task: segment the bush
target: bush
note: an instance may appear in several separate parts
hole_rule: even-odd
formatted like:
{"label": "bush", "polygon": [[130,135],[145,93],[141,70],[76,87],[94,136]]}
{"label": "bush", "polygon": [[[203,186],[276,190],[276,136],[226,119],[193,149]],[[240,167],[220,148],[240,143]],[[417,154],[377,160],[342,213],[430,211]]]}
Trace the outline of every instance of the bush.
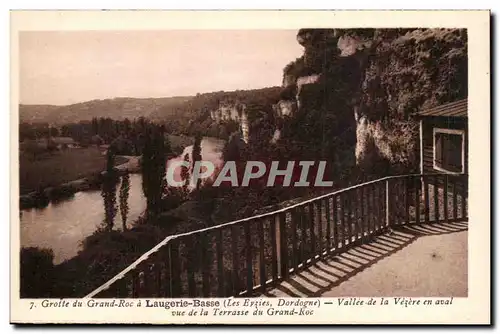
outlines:
{"label": "bush", "polygon": [[49,196],[51,200],[56,202],[59,201],[70,198],[73,196],[76,191],[75,187],[69,184],[63,184],[63,185],[56,187],[52,188]]}
{"label": "bush", "polygon": [[54,255],[52,250],[33,247],[21,248],[20,293],[21,298],[38,298],[49,297],[52,292],[54,273],[54,267],[53,263]]}
{"label": "bush", "polygon": [[50,198],[46,195],[48,194],[42,189],[44,188],[39,187],[33,195],[33,203],[36,208],[44,208],[48,206],[50,202]]}

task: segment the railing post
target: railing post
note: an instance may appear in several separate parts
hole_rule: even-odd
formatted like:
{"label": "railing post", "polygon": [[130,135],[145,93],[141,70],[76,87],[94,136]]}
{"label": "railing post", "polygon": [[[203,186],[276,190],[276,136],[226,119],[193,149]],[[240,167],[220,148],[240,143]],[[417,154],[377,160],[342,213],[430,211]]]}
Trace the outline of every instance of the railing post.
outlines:
{"label": "railing post", "polygon": [[201,250],[200,254],[201,254],[202,281],[202,291],[203,297],[210,297],[210,283],[211,266],[212,260],[209,256],[211,253],[208,252],[208,243],[207,238],[208,231],[205,235],[205,233],[200,234]]}
{"label": "railing post", "polygon": [[389,183],[389,179],[388,179],[385,181],[386,185],[385,183],[386,192],[385,190],[386,195],[385,202],[385,208],[386,218],[385,216],[386,223],[386,227],[389,227],[390,225],[390,195],[389,190],[390,192]]}
{"label": "railing post", "polygon": [[382,207],[384,204],[385,200],[386,199],[382,197],[382,188],[380,182],[379,182],[374,183],[375,199],[374,197],[375,203],[375,207],[376,215],[375,213],[374,231],[380,231],[382,228],[382,220],[386,221],[382,215]]}
{"label": "railing post", "polygon": [[190,235],[189,237],[183,240],[187,251],[187,270],[188,292],[188,296],[192,298],[196,297],[197,291],[195,276],[195,272],[198,271],[196,267],[195,262],[197,259],[198,254],[197,253],[197,244],[195,243],[194,236]]}
{"label": "railing post", "polygon": [[414,177],[415,197],[415,223],[419,224],[420,222],[420,198],[421,200],[420,192],[421,188],[420,177]]}
{"label": "railing post", "polygon": [[360,207],[360,218],[361,232],[361,236],[362,240],[366,240],[365,239],[368,234],[369,233],[365,233],[366,229],[366,221],[365,198],[366,188],[361,186],[360,191],[360,201],[359,199]]}
{"label": "railing post", "polygon": [[163,296],[162,275],[162,270],[161,265],[163,265],[163,259],[161,259],[159,253],[157,253],[155,257],[155,260],[152,266],[152,271],[154,284],[153,291],[153,296],[159,298]]}
{"label": "railing post", "polygon": [[301,229],[301,233],[302,239],[305,239],[303,236],[303,231],[304,221],[302,211],[302,207],[297,207],[292,215],[291,227],[292,233],[291,239],[292,243],[292,250],[291,268],[292,266],[296,272],[297,267],[302,258],[303,251],[303,246],[304,240],[300,243],[300,251],[299,248],[297,233],[297,220]]}
{"label": "railing post", "polygon": [[233,290],[232,292],[233,296],[237,296],[240,292],[239,271],[239,266],[240,258],[237,244],[238,234],[237,226],[233,225],[231,229],[231,240],[232,262],[232,284]]}
{"label": "railing post", "polygon": [[140,297],[152,297],[151,292],[151,279],[150,274],[151,272],[149,263],[145,261],[138,265],[139,273],[139,277],[143,277],[140,280],[140,285],[141,285],[139,298]]}
{"label": "railing post", "polygon": [[438,223],[440,219],[440,215],[439,196],[439,176],[437,173],[434,177],[434,209],[435,215],[434,222],[437,223]]}
{"label": "railing post", "polygon": [[[258,257],[259,267],[258,266],[261,289],[261,292],[264,293],[266,289],[266,278],[265,257],[264,253],[265,249],[264,228],[264,224],[265,220],[262,219],[257,221],[258,225],[259,247],[259,253]],[[275,260],[275,258],[273,258],[273,263]]]}
{"label": "railing post", "polygon": [[331,248],[332,243],[331,236],[332,235],[331,230],[331,218],[332,220],[330,209],[330,199],[328,196],[325,201],[325,206],[326,226],[326,246],[327,255],[331,253]]}
{"label": "railing post", "polygon": [[216,236],[216,246],[217,268],[217,274],[218,288],[217,293],[218,297],[224,297],[225,295],[225,285],[224,278],[225,272],[224,274],[223,256],[224,252],[223,247],[223,232],[221,228],[220,227],[217,231]]}
{"label": "railing post", "polygon": [[129,296],[129,291],[127,286],[127,282],[125,278],[125,277],[116,282],[116,295],[112,297],[124,298],[128,298]]}
{"label": "railing post", "polygon": [[409,224],[410,222],[410,198],[409,200],[410,193],[409,191],[410,187],[409,177],[404,177],[404,186],[403,190],[404,194],[404,210],[405,224]]}
{"label": "railing post", "polygon": [[[304,236],[307,236],[309,230],[309,243],[305,242],[305,249],[303,254],[305,254],[303,257],[302,262],[305,267],[308,259],[313,259],[315,255],[315,233],[314,228],[315,224],[314,207],[313,203],[309,203],[307,206],[307,215],[306,212],[306,207],[304,207],[304,218],[305,218],[303,226]],[[307,237],[303,237],[304,239]]]}
{"label": "railing post", "polygon": [[342,240],[339,235],[341,230],[341,226],[339,226],[339,222],[337,212],[338,212],[337,201],[337,197],[335,194],[332,198],[332,220],[334,236],[334,249],[336,253],[339,248],[341,248],[343,244],[339,247],[339,242]]}
{"label": "railing post", "polygon": [[343,199],[343,206],[344,204],[343,214],[346,220],[345,220],[347,227],[348,238],[344,241],[346,241],[346,245],[350,245],[352,242],[352,234],[353,236],[352,229],[353,231],[352,225],[350,205],[350,192],[348,191],[347,190],[346,195]]}
{"label": "railing post", "polygon": [[466,174],[461,176],[461,185],[462,183],[461,192],[461,220],[465,220],[468,214],[467,215],[466,208],[466,204],[468,193],[468,175]]}
{"label": "railing post", "polygon": [[316,214],[318,234],[318,243],[317,241],[319,248],[319,257],[322,258],[323,256],[323,244],[324,246],[323,237],[323,227],[322,210],[323,212],[322,200],[317,201],[317,209]]}
{"label": "railing post", "polygon": [[444,219],[447,224],[449,219],[448,206],[448,186],[449,186],[448,182],[449,182],[448,178],[448,174],[445,174],[444,177],[444,185],[443,187],[444,191],[443,195],[444,197],[443,201],[444,207]]}
{"label": "railing post", "polygon": [[453,203],[453,220],[456,221],[458,220],[458,203],[457,196],[458,198],[457,185],[457,178],[453,178],[453,191],[452,195]]}
{"label": "railing post", "polygon": [[174,298],[178,297],[182,297],[182,293],[181,270],[181,265],[179,255],[179,250],[180,244],[178,240],[175,239],[170,242],[169,247],[169,261],[170,269],[169,267],[170,283],[170,296]]}
{"label": "railing post", "polygon": [[139,298],[140,296],[140,273],[136,267],[132,272],[132,298]]}
{"label": "railing post", "polygon": [[424,213],[425,223],[429,223],[430,219],[430,209],[429,196],[428,177],[424,176],[422,176],[423,187],[424,203]]}
{"label": "railing post", "polygon": [[273,283],[277,283],[278,279],[278,270],[280,270],[280,276],[283,277],[283,275],[281,272],[282,268],[281,263],[281,257],[282,253],[281,244],[281,233],[280,226],[279,213],[270,220],[271,237],[272,251],[272,265],[273,279]]}
{"label": "railing post", "polygon": [[247,287],[246,288],[247,296],[252,296],[253,292],[253,269],[252,246],[253,248],[252,242],[250,228],[249,224],[254,221],[249,221],[244,224],[245,243],[246,267],[246,283]]}
{"label": "railing post", "polygon": [[367,188],[367,202],[368,222],[368,230],[369,234],[370,234],[375,231],[374,217],[375,213],[375,189],[374,187],[371,183]]}
{"label": "railing post", "polygon": [[[279,214],[279,237],[278,239],[280,243],[280,263],[281,275],[282,279],[286,279],[289,275],[288,260],[288,248],[286,228],[286,216],[283,214]],[[292,215],[291,219],[294,221],[293,212],[292,210]]]}

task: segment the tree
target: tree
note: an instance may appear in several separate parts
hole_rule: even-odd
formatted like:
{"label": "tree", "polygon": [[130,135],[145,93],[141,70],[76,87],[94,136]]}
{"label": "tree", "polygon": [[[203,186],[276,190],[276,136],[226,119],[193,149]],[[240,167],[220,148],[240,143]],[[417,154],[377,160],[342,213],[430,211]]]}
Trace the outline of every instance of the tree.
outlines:
{"label": "tree", "polygon": [[234,161],[238,162],[242,160],[242,157],[241,152],[244,147],[244,143],[239,134],[240,133],[235,133],[231,135],[229,139],[226,143],[223,149],[223,157],[224,161]]}
{"label": "tree", "polygon": [[[201,161],[202,160],[201,151],[201,145],[202,137],[200,134],[196,134],[194,143],[192,151],[192,159],[193,157],[192,167],[193,173],[194,171],[194,167],[197,161]],[[195,188],[197,190],[199,190],[201,184],[201,180],[199,178],[196,183]]]}
{"label": "tree", "polygon": [[110,147],[107,152],[107,162],[106,171],[103,176],[103,182],[102,186],[101,195],[103,197],[105,213],[104,224],[104,228],[109,231],[113,230],[114,220],[117,212],[116,199],[117,182],[118,180],[116,172],[114,169],[115,156],[113,151]]}
{"label": "tree", "polygon": [[49,133],[51,137],[58,137],[60,134],[60,132],[58,128],[56,127],[50,127],[49,129]]}
{"label": "tree", "polygon": [[144,145],[141,163],[142,167],[142,184],[143,192],[146,198],[147,204],[146,213],[148,218],[153,218],[161,211],[161,200],[163,191],[166,168],[166,159],[170,149],[168,141],[165,139],[164,128],[151,124],[146,127],[145,132]]}
{"label": "tree", "polygon": [[[189,171],[189,167],[182,166],[181,173],[180,175],[182,180],[185,180],[185,185],[184,183],[183,190],[186,197],[189,193],[190,175]],[[189,166],[189,154],[186,153],[184,156],[184,160]]]}
{"label": "tree", "polygon": [[98,119],[95,117],[93,117],[91,121],[92,127],[92,134],[94,135],[98,135],[99,133],[99,126]]}
{"label": "tree", "polygon": [[107,161],[106,166],[106,171],[109,173],[113,172],[114,168],[115,159],[115,155],[113,150],[111,146],[110,146],[107,151],[106,154]]}
{"label": "tree", "polygon": [[130,140],[130,136],[131,128],[132,128],[131,121],[127,118],[125,118],[123,122],[123,126],[125,134]]}
{"label": "tree", "polygon": [[122,220],[123,230],[124,232],[127,228],[126,229],[127,216],[129,211],[128,202],[129,195],[130,181],[130,177],[128,173],[127,173],[122,177],[122,181],[120,191],[120,211]]}

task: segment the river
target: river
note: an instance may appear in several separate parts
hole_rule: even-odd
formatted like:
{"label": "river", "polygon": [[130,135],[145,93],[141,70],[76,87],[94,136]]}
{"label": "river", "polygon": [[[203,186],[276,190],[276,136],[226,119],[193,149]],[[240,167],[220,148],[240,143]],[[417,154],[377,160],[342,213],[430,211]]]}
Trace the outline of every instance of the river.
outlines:
{"label": "river", "polygon": [[[51,203],[43,209],[33,209],[23,210],[20,223],[21,247],[30,247],[51,248],[54,253],[54,263],[58,264],[77,255],[81,247],[81,243],[85,238],[93,233],[102,222],[104,218],[104,206],[100,191],[86,191],[77,193],[72,198],[56,203]],[[142,179],[140,174],[130,174],[129,211],[127,222],[128,227],[132,226],[133,222],[145,211],[146,203],[142,190]],[[225,141],[209,138],[203,138],[201,145],[201,151],[202,159],[211,161],[215,164],[221,164],[221,151]],[[122,226],[121,214],[118,209],[115,219],[115,228],[119,230]],[[182,159],[186,153],[191,155],[192,146],[188,146],[180,156],[169,161],[167,167],[172,160]]]}

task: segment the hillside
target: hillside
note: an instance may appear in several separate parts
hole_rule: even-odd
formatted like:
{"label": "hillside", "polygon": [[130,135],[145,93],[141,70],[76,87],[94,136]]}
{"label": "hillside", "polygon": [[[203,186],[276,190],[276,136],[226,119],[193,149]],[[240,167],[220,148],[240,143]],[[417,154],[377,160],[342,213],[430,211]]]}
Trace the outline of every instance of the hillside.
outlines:
{"label": "hillside", "polygon": [[94,100],[65,106],[43,105],[20,105],[19,110],[20,122],[64,124],[77,122],[83,120],[90,120],[94,117],[98,117],[111,118],[117,120],[122,120],[126,118],[132,119],[140,117],[148,117],[152,114],[162,111],[162,116],[168,116],[169,110],[173,110],[177,106],[189,101],[192,97],[188,96],[184,97],[146,98],[119,98],[99,100]]}
{"label": "hillside", "polygon": [[110,118],[116,120],[132,119],[143,117],[159,122],[168,121],[176,132],[184,133],[189,123],[203,123],[203,126],[196,126],[196,131],[201,131],[205,128],[215,124],[210,118],[210,112],[218,110],[221,106],[241,103],[247,105],[271,105],[277,101],[281,87],[269,87],[260,89],[227,91],[222,91],[202,93],[195,96],[191,96],[156,98],[119,98],[100,100],[94,100],[65,106],[45,105],[19,105],[20,122],[35,123],[50,123],[59,125],[73,123],[94,118]]}

